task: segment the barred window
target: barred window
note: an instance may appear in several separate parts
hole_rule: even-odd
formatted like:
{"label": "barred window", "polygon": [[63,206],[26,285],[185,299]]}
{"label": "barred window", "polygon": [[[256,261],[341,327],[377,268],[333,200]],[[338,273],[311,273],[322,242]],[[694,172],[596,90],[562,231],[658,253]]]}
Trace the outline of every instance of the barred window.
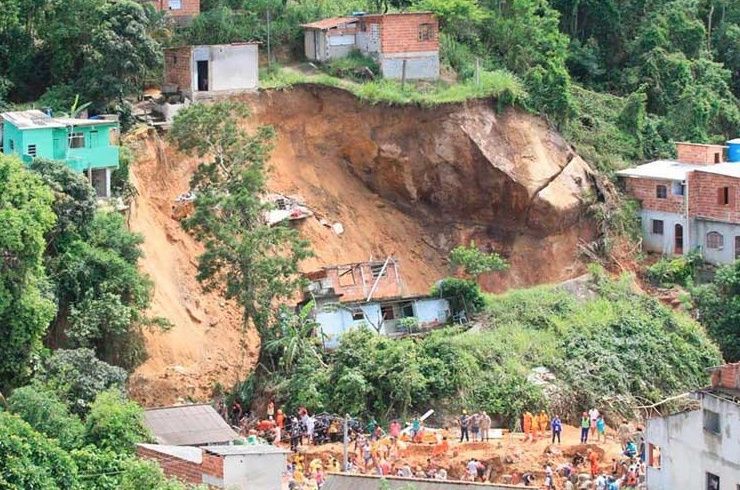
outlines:
{"label": "barred window", "polygon": [[717,232],[713,231],[706,234],[706,247],[710,249],[719,249],[723,247],[723,235]]}

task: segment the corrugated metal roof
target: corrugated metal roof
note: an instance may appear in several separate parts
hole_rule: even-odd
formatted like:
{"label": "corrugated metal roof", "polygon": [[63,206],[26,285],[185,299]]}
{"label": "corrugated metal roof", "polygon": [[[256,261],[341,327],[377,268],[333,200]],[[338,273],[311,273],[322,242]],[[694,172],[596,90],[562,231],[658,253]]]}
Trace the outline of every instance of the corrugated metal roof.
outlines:
{"label": "corrugated metal roof", "polygon": [[255,444],[247,445],[235,444],[233,445],[226,445],[204,446],[203,449],[208,452],[219,455],[239,455],[262,454],[288,454],[291,452],[276,446],[264,444]]}
{"label": "corrugated metal roof", "polygon": [[20,129],[49,128],[61,128],[75,126],[85,126],[107,124],[117,124],[117,120],[100,118],[96,119],[81,119],[65,117],[51,117],[39,110],[25,110],[27,111],[6,112],[1,114],[2,118]]}
{"label": "corrugated metal roof", "polygon": [[316,29],[323,30],[328,29],[339,26],[344,24],[356,22],[359,19],[356,17],[336,17],[332,18],[324,19],[310,23],[302,24],[301,27],[312,29]]}
{"label": "corrugated metal roof", "polygon": [[383,477],[367,475],[361,475],[329,473],[322,490],[379,490],[383,479],[387,484],[386,488],[397,489],[406,488],[410,485],[415,490],[441,490],[445,489],[464,490],[504,490],[526,488],[532,488],[522,486],[498,484],[490,484],[443,480],[433,480],[390,477]]}
{"label": "corrugated metal roof", "polygon": [[240,437],[209,404],[201,404],[199,405],[187,405],[145,410],[145,423],[160,444],[181,446],[190,445],[216,444],[231,441]]}
{"label": "corrugated metal roof", "polygon": [[56,120],[39,110],[25,110],[27,111],[8,112],[2,113],[3,120],[4,119],[20,129],[38,128],[47,127],[51,128],[56,127],[64,127],[64,124]]}

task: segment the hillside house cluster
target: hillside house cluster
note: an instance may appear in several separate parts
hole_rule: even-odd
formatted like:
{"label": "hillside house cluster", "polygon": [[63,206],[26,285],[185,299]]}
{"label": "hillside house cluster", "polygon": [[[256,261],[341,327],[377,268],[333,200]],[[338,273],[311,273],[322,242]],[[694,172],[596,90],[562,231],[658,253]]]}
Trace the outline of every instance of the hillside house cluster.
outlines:
{"label": "hillside house cluster", "polygon": [[694,250],[700,251],[707,261],[719,264],[726,264],[740,258],[740,140],[728,141],[730,161],[725,160],[726,146],[688,143],[676,143],[677,160],[660,160],[617,172],[624,182],[627,192],[641,203],[641,217],[643,236],[643,247],[648,251],[657,252],[669,256],[679,256]]}
{"label": "hillside house cluster", "polygon": [[394,13],[350,16],[326,19],[303,25],[305,54],[309,60],[324,62],[347,56],[351,51],[356,50],[372,57],[378,62],[383,77],[393,79],[422,79],[433,80],[439,78],[439,29],[437,17],[428,12]]}
{"label": "hillside house cluster", "polygon": [[111,173],[119,167],[119,142],[120,130],[117,116],[100,116],[96,118],[80,119],[65,117],[53,117],[39,110],[28,110],[24,111],[2,113],[2,150],[5,154],[16,155],[27,165],[37,158],[63,161],[72,169],[87,176],[99,198],[107,198],[111,197]]}
{"label": "hillside house cluster", "polygon": [[740,485],[740,363],[722,365],[713,369],[711,387],[694,392],[693,396],[699,403],[699,408],[649,419],[646,425],[647,463],[647,485],[650,490],[664,490],[684,488],[714,490],[736,490]]}
{"label": "hillside house cluster", "polygon": [[450,316],[450,307],[447,299],[424,296],[405,296],[397,259],[389,257],[384,261],[374,261],[328,266],[306,274],[305,277],[310,281],[305,293],[303,304],[314,298],[316,304],[316,320],[319,324],[326,348],[338,347],[340,334],[364,324],[377,330],[382,334],[391,336],[408,333],[401,320],[405,318],[415,318],[420,329],[428,329],[446,322]]}

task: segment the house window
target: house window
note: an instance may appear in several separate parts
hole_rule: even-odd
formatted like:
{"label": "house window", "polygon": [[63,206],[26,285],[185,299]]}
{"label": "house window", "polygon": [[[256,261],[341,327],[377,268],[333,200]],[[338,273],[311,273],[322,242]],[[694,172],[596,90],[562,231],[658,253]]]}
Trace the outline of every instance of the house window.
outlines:
{"label": "house window", "polygon": [[665,185],[657,185],[656,188],[656,197],[660,199],[664,199],[667,198],[667,189]]}
{"label": "house window", "polygon": [[365,319],[364,313],[361,309],[357,309],[352,311],[352,317],[353,321],[360,321]]}
{"label": "house window", "polygon": [[721,156],[720,152],[715,152],[714,157],[714,163],[720,163],[721,161]]}
{"label": "house window", "polygon": [[356,284],[354,273],[354,267],[340,267],[338,270],[338,275],[339,283],[340,287],[352,286]]}
{"label": "house window", "polygon": [[400,313],[401,318],[414,317],[415,315],[414,316],[413,304],[410,302],[406,303],[403,303],[399,305]]}
{"label": "house window", "polygon": [[720,417],[718,413],[710,410],[704,409],[703,412],[703,426],[705,431],[709,432],[720,435]]}
{"label": "house window", "polygon": [[419,26],[418,39],[420,41],[428,41],[434,39],[434,30],[433,25],[428,23],[424,23]]}
{"label": "house window", "polygon": [[180,10],[182,7],[181,0],[169,0],[169,9],[172,10]]}
{"label": "house window", "polygon": [[37,151],[37,146],[34,144],[30,145],[28,145],[28,149],[27,154],[33,157],[36,157]]}
{"label": "house window", "polygon": [[85,136],[83,132],[79,132],[69,134],[69,148],[85,148]]}
{"label": "house window", "polygon": [[730,201],[730,188],[728,187],[723,187],[718,189],[718,204],[721,205],[729,205]]}
{"label": "house window", "polygon": [[652,233],[658,235],[663,235],[664,233],[664,224],[663,220],[652,220]]}
{"label": "house window", "polygon": [[386,306],[381,306],[381,318],[384,320],[393,320],[395,317],[392,305],[384,305]]}
{"label": "house window", "polygon": [[683,196],[685,193],[685,184],[681,182],[674,182],[672,186],[672,194],[678,196]]}
{"label": "house window", "polygon": [[9,142],[9,148],[11,151],[15,149],[14,142],[14,140],[10,139]]}
{"label": "house window", "polygon": [[713,231],[706,234],[706,247],[710,249],[721,249],[723,246],[723,235],[717,232]]}
{"label": "house window", "polygon": [[706,475],[706,490],[720,490],[720,479],[717,475],[707,472]]}
{"label": "house window", "polygon": [[370,267],[373,279],[376,279],[381,276],[381,271],[383,276],[387,276],[387,269],[386,267],[384,271],[384,264],[371,264]]}

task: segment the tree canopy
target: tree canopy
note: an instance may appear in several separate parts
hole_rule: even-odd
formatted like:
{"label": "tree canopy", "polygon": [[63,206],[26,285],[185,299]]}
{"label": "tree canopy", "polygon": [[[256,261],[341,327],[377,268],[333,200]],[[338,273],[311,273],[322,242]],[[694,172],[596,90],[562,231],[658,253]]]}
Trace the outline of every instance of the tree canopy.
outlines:
{"label": "tree canopy", "polygon": [[49,323],[54,316],[55,309],[42,259],[45,243],[44,236],[53,228],[56,218],[52,209],[52,194],[40,178],[24,169],[20,161],[14,157],[0,155],[0,326],[0,343],[3,353],[0,357],[0,393],[22,383],[28,376],[34,357],[40,352],[43,336]]}
{"label": "tree canopy", "polygon": [[205,251],[198,259],[198,279],[204,283],[207,289],[222,289],[226,298],[235,300],[242,309],[244,330],[253,324],[263,340],[273,334],[274,314],[276,303],[292,296],[299,284],[298,262],[309,255],[307,242],[299,238],[297,231],[286,223],[268,224],[265,215],[272,205],[264,200],[268,158],[274,133],[271,127],[261,127],[250,134],[241,127],[242,122],[250,113],[248,108],[242,104],[231,102],[218,102],[211,105],[193,105],[178,112],[169,136],[181,151],[207,159],[198,166],[190,185],[196,195],[193,214],[182,223],[204,244]]}

